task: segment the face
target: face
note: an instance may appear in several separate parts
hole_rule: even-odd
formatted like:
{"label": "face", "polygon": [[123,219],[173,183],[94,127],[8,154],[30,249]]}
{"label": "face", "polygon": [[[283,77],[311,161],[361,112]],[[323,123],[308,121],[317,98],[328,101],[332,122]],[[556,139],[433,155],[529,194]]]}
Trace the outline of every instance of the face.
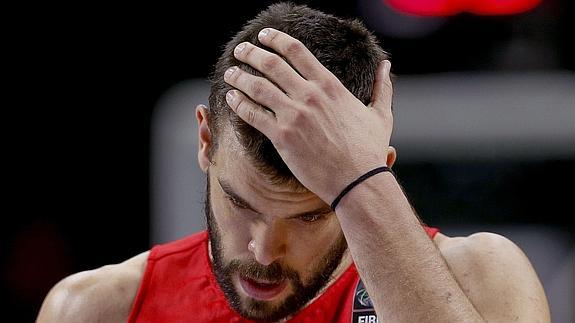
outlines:
{"label": "face", "polygon": [[251,164],[246,156],[232,145],[219,145],[208,172],[208,184],[205,205],[214,273],[231,306],[244,317],[257,320],[272,321],[286,317],[304,307],[329,281],[331,276],[342,261],[347,245],[335,215],[324,202],[307,190],[295,191],[269,183]]}

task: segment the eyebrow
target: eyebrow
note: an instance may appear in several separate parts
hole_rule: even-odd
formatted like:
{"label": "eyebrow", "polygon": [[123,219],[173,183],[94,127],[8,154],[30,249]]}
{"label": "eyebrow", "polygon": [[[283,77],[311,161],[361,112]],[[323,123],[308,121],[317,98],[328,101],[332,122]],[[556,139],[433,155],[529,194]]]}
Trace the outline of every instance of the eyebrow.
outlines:
{"label": "eyebrow", "polygon": [[[237,202],[246,208],[258,214],[263,214],[258,211],[253,207],[243,198],[233,190],[230,184],[226,181],[224,179],[218,178],[218,182],[220,186],[224,193]],[[332,212],[331,208],[327,205],[314,210],[306,212],[300,213],[287,217],[289,219],[308,216],[317,215],[322,215],[327,214]]]}

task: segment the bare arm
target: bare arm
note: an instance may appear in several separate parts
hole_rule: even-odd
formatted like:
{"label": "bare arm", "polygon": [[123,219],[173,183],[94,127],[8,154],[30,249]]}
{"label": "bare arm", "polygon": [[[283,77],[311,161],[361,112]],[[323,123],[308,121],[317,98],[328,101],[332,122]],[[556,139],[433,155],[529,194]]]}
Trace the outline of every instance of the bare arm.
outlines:
{"label": "bare arm", "polygon": [[368,292],[374,303],[379,317],[394,322],[479,322],[483,320],[459,286],[438,250],[425,233],[393,175],[385,173],[373,177],[364,182],[343,198],[336,212],[347,240],[351,252]]}
{"label": "bare arm", "polygon": [[487,322],[551,322],[550,314],[546,296],[538,277],[530,262],[523,252],[512,242],[506,238],[497,234],[481,232],[464,238],[448,238],[444,236],[438,237],[438,246],[449,267],[463,290]]}
{"label": "bare arm", "polygon": [[53,287],[46,297],[41,308],[36,322],[40,323],[59,322],[57,323],[88,322],[126,322],[141,279],[147,256],[147,252],[116,265],[110,265],[97,269],[78,273],[65,278]]}
{"label": "bare arm", "polygon": [[[329,205],[340,191],[354,179],[374,168],[386,163],[393,123],[391,108],[392,85],[389,76],[389,62],[380,65],[374,86],[374,93],[370,107],[366,107],[356,98],[298,41],[282,32],[269,28],[258,36],[261,43],[275,50],[289,61],[290,66],[278,56],[248,43],[237,45],[234,56],[262,72],[265,77],[257,77],[236,68],[228,70],[224,76],[225,82],[242,91],[231,90],[226,98],[231,108],[243,119],[268,137],[298,180]],[[479,322],[488,317],[500,318],[497,312],[481,313],[462,289],[443,257],[424,232],[395,178],[390,173],[381,173],[367,180],[347,194],[337,208],[336,213],[361,276],[372,298],[380,320],[399,322]],[[487,273],[498,271],[497,260],[485,259]],[[498,297],[494,290],[485,289],[477,291],[481,296]],[[525,268],[520,267],[509,269],[511,274],[518,274]],[[542,314],[529,320],[546,321]],[[263,109],[261,105],[271,108],[272,112]]]}
{"label": "bare arm", "polygon": [[475,321],[498,322],[550,322],[549,309],[544,291],[538,278],[528,259],[518,247],[506,238],[495,234],[480,233],[464,238],[445,238],[438,248],[425,234],[393,176],[389,174],[383,174],[363,184],[342,200],[342,204],[338,209],[338,218],[344,230],[352,254],[368,292],[375,304],[383,304],[376,309],[379,317],[399,322],[462,322]]}

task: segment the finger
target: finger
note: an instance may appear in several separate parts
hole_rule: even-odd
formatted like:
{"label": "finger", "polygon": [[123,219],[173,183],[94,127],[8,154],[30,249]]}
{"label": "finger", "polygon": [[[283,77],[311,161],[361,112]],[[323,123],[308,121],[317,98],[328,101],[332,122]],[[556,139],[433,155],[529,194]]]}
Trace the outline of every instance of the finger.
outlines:
{"label": "finger", "polygon": [[388,60],[384,60],[384,61],[380,63],[376,72],[374,85],[372,93],[372,97],[370,105],[375,109],[379,111],[386,112],[387,110],[391,111],[393,88],[390,76],[390,70],[391,64]]}
{"label": "finger", "polygon": [[285,57],[292,66],[307,80],[315,80],[323,78],[327,75],[332,75],[305,46],[303,43],[287,34],[272,28],[264,28],[258,35],[258,39],[262,44],[271,48],[278,52],[281,56]]}
{"label": "finger", "polygon": [[243,120],[261,132],[270,139],[272,134],[272,130],[278,127],[273,126],[276,122],[275,116],[269,111],[255,103],[248,98],[243,94],[237,90],[229,90],[226,95],[226,101],[233,111]]}
{"label": "finger", "polygon": [[243,42],[236,46],[234,52],[234,56],[239,60],[250,65],[262,73],[268,78],[279,86],[284,91],[291,95],[296,94],[308,85],[307,84],[306,80],[299,75],[286,61],[279,56],[256,46],[248,42]]}
{"label": "finger", "polygon": [[246,72],[234,65],[225,72],[224,77],[225,82],[238,89],[249,96],[253,100],[257,103],[267,107],[276,113],[289,104],[290,98],[270,81],[265,78],[256,76]]}

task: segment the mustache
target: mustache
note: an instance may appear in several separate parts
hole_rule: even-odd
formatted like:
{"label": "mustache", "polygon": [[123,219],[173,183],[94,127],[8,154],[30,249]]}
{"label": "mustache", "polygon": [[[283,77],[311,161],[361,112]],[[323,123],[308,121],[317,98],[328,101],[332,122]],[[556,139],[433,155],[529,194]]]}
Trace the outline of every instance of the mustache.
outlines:
{"label": "mustache", "polygon": [[260,280],[265,280],[271,282],[279,282],[287,278],[296,282],[300,280],[299,274],[294,269],[283,267],[279,262],[275,262],[267,266],[265,266],[253,261],[247,262],[242,262],[238,260],[232,260],[226,267],[226,271],[230,273],[237,272],[243,276],[251,279]]}

